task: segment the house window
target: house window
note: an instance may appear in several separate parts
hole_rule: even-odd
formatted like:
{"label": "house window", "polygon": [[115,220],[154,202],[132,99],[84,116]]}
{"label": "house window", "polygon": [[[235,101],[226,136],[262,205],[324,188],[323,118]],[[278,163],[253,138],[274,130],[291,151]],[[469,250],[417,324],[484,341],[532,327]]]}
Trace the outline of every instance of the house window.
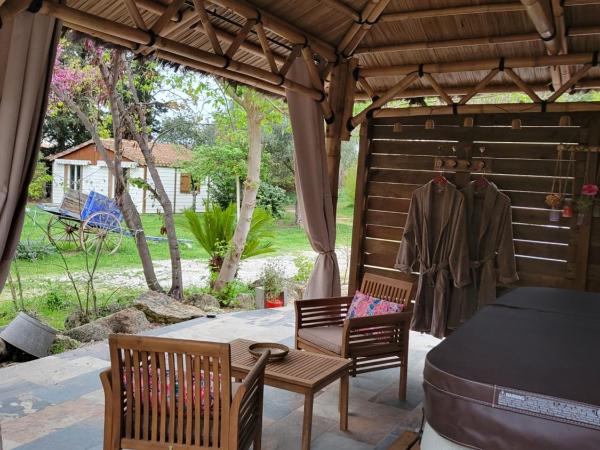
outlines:
{"label": "house window", "polygon": [[180,192],[183,193],[190,193],[192,190],[192,179],[191,174],[181,174],[180,179]]}
{"label": "house window", "polygon": [[67,185],[69,189],[76,190],[81,190],[82,184],[82,166],[78,165],[68,165],[68,176]]}

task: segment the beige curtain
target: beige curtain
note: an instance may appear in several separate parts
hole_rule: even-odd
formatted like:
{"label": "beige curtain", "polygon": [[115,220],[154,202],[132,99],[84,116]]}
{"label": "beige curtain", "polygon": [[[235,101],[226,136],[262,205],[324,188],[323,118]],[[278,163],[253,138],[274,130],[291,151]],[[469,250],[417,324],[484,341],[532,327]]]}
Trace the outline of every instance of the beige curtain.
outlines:
{"label": "beige curtain", "polygon": [[[340,276],[338,262],[335,252],[336,230],[328,176],[325,143],[324,122],[319,103],[301,94],[288,90],[286,94],[293,131],[295,150],[295,182],[300,210],[312,248],[319,253],[303,298],[320,298],[340,296]],[[289,78],[306,86],[310,86],[309,74],[302,58],[298,58],[293,64],[288,74]]]}
{"label": "beige curtain", "polygon": [[27,189],[35,168],[41,138],[42,128],[47,102],[47,96],[61,24],[52,18],[23,11],[13,19],[4,20],[0,29],[0,292],[4,286],[22,227],[27,199]]}

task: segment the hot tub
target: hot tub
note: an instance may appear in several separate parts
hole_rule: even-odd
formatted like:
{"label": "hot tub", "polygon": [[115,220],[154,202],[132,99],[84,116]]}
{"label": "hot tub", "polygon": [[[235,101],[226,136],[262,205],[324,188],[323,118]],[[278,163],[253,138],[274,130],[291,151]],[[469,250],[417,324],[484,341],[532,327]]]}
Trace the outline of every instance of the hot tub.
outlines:
{"label": "hot tub", "polygon": [[440,436],[464,447],[487,449],[545,449],[600,449],[600,295],[550,288],[518,288],[501,297],[492,305],[482,309],[468,322],[427,354],[424,371],[425,412],[428,425]]}

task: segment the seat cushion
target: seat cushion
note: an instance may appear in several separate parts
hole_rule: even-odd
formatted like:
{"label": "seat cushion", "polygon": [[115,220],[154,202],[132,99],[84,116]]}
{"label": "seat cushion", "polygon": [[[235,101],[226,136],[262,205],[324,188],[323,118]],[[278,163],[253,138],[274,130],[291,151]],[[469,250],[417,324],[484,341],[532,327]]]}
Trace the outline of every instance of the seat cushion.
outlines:
{"label": "seat cushion", "polygon": [[322,348],[337,354],[341,354],[342,342],[343,328],[338,326],[326,326],[322,327],[300,328],[297,335],[302,339]]}

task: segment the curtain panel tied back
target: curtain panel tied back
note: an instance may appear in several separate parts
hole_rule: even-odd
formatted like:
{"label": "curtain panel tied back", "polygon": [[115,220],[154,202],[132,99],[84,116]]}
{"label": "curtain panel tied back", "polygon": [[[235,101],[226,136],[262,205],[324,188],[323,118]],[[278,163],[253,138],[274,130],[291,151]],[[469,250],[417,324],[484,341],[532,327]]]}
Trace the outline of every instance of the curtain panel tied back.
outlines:
{"label": "curtain panel tied back", "polygon": [[57,19],[22,11],[13,18],[3,18],[0,30],[0,292],[4,286],[21,232],[23,224],[28,195],[28,187],[34,172],[38,156],[42,132],[42,126],[46,110],[49,86],[51,79],[56,49],[62,25]]}
{"label": "curtain panel tied back", "polygon": [[[306,96],[290,90],[285,90],[288,104],[293,133],[295,152],[295,182],[299,208],[305,229],[312,247],[318,254],[314,267],[304,294],[304,298],[340,297],[340,275],[337,257],[335,252],[336,228],[328,176],[325,140],[324,122],[319,103]],[[302,58],[297,58],[288,72],[288,78],[306,86],[311,86],[308,71]]]}

